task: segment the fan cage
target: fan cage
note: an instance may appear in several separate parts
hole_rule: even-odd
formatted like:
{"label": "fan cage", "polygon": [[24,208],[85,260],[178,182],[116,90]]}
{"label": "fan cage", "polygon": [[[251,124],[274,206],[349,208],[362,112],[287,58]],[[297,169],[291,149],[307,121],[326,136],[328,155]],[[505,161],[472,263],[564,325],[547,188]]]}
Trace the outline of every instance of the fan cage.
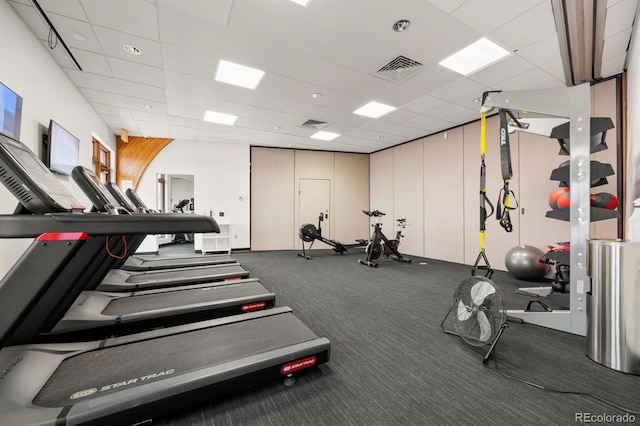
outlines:
{"label": "fan cage", "polygon": [[[506,320],[506,312],[504,305],[502,292],[492,280],[484,277],[474,276],[462,282],[455,291],[452,305],[442,323],[442,327],[445,332],[459,336],[468,344],[474,346],[480,346],[492,344],[496,339]],[[474,302],[472,293],[475,289],[477,299],[482,301],[478,304]],[[484,324],[480,325],[478,314]],[[480,295],[476,293],[481,290]]]}

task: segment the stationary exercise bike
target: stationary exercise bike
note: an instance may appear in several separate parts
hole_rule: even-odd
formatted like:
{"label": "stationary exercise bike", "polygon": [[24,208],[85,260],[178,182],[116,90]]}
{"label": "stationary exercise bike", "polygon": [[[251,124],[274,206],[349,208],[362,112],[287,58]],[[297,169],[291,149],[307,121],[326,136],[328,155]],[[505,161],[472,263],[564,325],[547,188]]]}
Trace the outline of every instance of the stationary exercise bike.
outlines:
{"label": "stationary exercise bike", "polygon": [[375,209],[375,211],[363,211],[367,216],[378,218],[377,222],[373,225],[374,229],[369,242],[365,250],[367,255],[365,260],[358,259],[358,263],[372,267],[378,267],[377,261],[381,259],[383,255],[393,260],[410,263],[411,259],[404,258],[399,252],[398,249],[400,243],[400,239],[403,238],[402,231],[406,226],[406,219],[397,219],[397,231],[395,240],[389,240],[383,233],[381,229],[382,225],[379,219],[386,214]]}
{"label": "stationary exercise bike", "polygon": [[[322,236],[322,231],[321,224],[325,218],[325,216],[321,211],[318,218],[318,227],[312,224],[305,224],[300,227],[299,232],[299,237],[302,242],[303,253],[298,253],[299,256],[309,260],[311,259],[309,252],[315,240],[319,240],[332,247],[335,252],[339,254],[345,253],[349,248],[361,246],[365,246],[368,242],[365,240],[359,240],[354,244],[343,244],[338,241],[329,239]],[[311,243],[308,248],[305,248],[305,242]]]}

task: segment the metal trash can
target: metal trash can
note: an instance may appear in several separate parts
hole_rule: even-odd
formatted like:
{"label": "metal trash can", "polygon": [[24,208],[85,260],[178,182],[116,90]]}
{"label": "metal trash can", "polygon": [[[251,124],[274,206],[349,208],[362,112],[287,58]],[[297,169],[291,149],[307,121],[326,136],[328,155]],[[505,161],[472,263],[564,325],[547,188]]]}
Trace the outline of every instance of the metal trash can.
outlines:
{"label": "metal trash can", "polygon": [[596,362],[612,369],[631,374],[640,375],[640,243],[611,240],[588,240],[588,274],[591,278],[591,290],[587,295],[588,328],[587,333],[587,356]]}

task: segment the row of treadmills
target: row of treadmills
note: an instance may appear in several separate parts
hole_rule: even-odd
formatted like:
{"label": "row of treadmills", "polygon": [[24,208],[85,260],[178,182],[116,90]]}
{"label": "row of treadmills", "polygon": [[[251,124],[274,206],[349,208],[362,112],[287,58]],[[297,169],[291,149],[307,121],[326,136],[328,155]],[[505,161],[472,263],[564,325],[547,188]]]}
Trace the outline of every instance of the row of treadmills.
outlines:
{"label": "row of treadmills", "polygon": [[89,214],[26,145],[19,141],[0,135],[0,180],[20,202],[13,215],[0,215],[0,238],[34,238],[30,246],[0,282],[0,425],[132,424],[263,381],[284,378],[329,360],[330,342],[311,331],[286,307],[275,307],[275,295],[227,255],[153,259],[131,256],[147,234],[160,234],[221,232],[214,218],[199,215],[142,213],[145,207],[133,191],[124,194],[114,185],[103,185],[90,170],[77,166],[72,176],[94,205]]}

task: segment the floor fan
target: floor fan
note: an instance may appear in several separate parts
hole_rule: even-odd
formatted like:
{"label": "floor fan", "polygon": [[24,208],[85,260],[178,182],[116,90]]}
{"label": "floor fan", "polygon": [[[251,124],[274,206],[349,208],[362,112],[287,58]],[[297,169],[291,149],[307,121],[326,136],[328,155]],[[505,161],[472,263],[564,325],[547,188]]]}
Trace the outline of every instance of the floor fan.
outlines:
{"label": "floor fan", "polygon": [[473,346],[480,346],[491,345],[483,360],[483,364],[487,362],[504,330],[507,326],[507,317],[504,306],[502,293],[493,281],[484,277],[474,276],[462,282],[455,291],[453,299],[453,305],[441,323],[442,331],[460,336],[465,342]]}

